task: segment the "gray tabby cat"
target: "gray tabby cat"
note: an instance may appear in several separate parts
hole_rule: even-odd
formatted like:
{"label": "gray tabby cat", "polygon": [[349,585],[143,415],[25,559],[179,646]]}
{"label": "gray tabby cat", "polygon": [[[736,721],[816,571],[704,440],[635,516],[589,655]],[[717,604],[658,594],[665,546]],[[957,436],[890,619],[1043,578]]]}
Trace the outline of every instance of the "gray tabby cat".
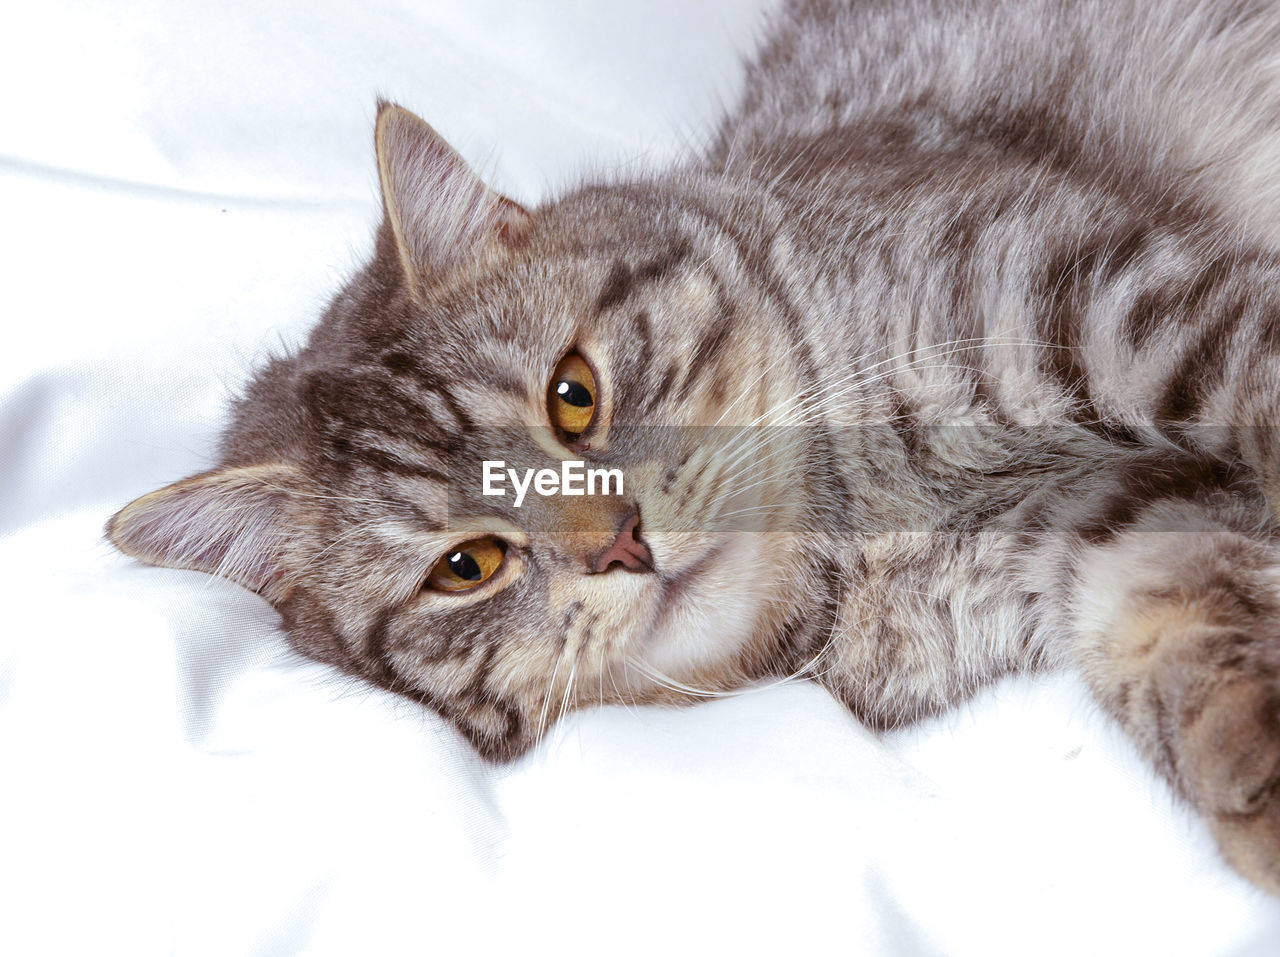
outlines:
{"label": "gray tabby cat", "polygon": [[[394,104],[380,106],[375,139],[385,212],[373,259],[337,297],[304,350],[266,365],[237,404],[215,469],[139,498],[109,521],[110,540],[144,561],[225,575],[271,600],[297,649],[437,709],[493,760],[522,754],[565,710],[605,702],[679,702],[774,675],[811,675],[877,729],[952,706],[1001,673],[1070,663],[1173,787],[1207,817],[1228,860],[1259,885],[1280,894],[1280,535],[1271,510],[1280,498],[1280,5],[1262,0],[802,0],[785,8],[749,71],[745,95],[706,153],[658,176],[583,186],[532,211],[490,191],[426,123]],[[500,460],[519,471],[575,461],[622,470],[625,495],[483,495],[482,463]]]}

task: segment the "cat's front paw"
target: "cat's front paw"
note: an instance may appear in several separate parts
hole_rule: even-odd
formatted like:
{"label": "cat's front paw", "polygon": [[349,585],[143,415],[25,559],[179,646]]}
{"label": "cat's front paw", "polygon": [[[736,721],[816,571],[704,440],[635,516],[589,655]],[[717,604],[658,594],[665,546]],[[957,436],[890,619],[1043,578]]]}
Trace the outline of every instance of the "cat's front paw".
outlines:
{"label": "cat's front paw", "polygon": [[1256,674],[1232,676],[1208,693],[1192,715],[1185,715],[1176,756],[1178,775],[1196,803],[1207,816],[1220,849],[1230,864],[1259,886],[1280,897],[1280,683],[1274,677]]}
{"label": "cat's front paw", "polygon": [[1211,819],[1211,828],[1221,852],[1229,864],[1254,884],[1280,898],[1280,800],[1273,796],[1254,812],[1245,814],[1221,814]]}
{"label": "cat's front paw", "polygon": [[[1178,739],[1177,772],[1196,804],[1212,815],[1251,815],[1262,811],[1280,784],[1280,681],[1253,674],[1229,676],[1200,699],[1188,701]],[[1249,638],[1240,635],[1242,644]]]}

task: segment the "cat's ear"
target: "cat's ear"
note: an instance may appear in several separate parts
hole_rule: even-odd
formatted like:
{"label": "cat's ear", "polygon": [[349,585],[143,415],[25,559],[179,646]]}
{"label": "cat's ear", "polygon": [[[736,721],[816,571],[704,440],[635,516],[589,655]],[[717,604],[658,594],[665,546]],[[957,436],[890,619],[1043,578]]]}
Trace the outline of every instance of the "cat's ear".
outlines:
{"label": "cat's ear", "polygon": [[147,563],[220,575],[259,593],[275,604],[288,595],[283,559],[291,527],[286,503],[302,488],[298,472],[288,465],[260,465],[199,474],[142,496],[116,513],[107,523],[106,535],[118,549]]}
{"label": "cat's ear", "polygon": [[528,222],[528,214],[519,204],[489,189],[468,165],[428,124],[411,112],[394,104],[380,101],[375,136],[382,197],[402,265],[412,287],[434,275],[443,275],[459,263],[479,259],[498,245],[516,241]]}

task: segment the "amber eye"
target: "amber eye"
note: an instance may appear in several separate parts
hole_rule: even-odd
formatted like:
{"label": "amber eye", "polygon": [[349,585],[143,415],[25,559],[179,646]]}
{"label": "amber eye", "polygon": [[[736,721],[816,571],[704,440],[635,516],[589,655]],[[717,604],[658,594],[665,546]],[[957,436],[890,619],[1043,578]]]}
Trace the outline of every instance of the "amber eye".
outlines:
{"label": "amber eye", "polygon": [[554,426],[563,433],[568,442],[574,441],[589,428],[595,416],[596,406],[596,384],[589,365],[576,350],[565,356],[556,367],[549,386],[548,405],[550,418]]}
{"label": "amber eye", "polygon": [[476,587],[491,577],[502,564],[505,554],[505,545],[498,540],[485,538],[467,541],[449,550],[433,567],[427,578],[426,587],[443,591],[462,591]]}

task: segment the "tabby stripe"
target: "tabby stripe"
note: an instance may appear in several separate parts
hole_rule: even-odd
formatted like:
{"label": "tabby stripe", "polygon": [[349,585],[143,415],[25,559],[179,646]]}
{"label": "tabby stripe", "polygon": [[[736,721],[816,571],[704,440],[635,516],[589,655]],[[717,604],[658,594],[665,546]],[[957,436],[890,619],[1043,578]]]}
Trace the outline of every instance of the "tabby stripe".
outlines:
{"label": "tabby stripe", "polygon": [[1099,418],[1090,397],[1087,373],[1078,356],[1085,310],[1088,306],[1088,298],[1082,294],[1101,260],[1106,246],[1098,240],[1082,249],[1058,256],[1048,265],[1042,283],[1047,306],[1038,336],[1048,344],[1042,349],[1040,365],[1042,372],[1057,383],[1078,405],[1077,412],[1090,420]]}
{"label": "tabby stripe", "polygon": [[1243,299],[1237,299],[1218,312],[1208,327],[1202,330],[1199,336],[1185,348],[1175,367],[1166,380],[1163,392],[1157,401],[1153,414],[1154,421],[1159,424],[1181,423],[1193,418],[1199,412],[1203,400],[1221,384],[1225,369],[1225,355],[1244,315],[1245,303]]}
{"label": "tabby stripe", "polygon": [[684,261],[690,253],[690,243],[686,240],[681,240],[677,245],[661,257],[641,265],[634,273],[634,281],[639,282],[659,281]]}
{"label": "tabby stripe", "polygon": [[637,286],[651,282],[659,281],[676,268],[688,257],[690,248],[687,241],[681,241],[661,257],[642,264],[633,270],[621,261],[615,263],[597,300],[596,311],[600,313],[619,304],[631,295]]}
{"label": "tabby stripe", "polygon": [[[398,353],[399,360],[382,363],[393,375],[382,394],[396,397],[406,415],[414,415],[431,420],[443,429],[449,431],[448,426],[455,424],[441,422],[434,417],[421,401],[420,394],[427,393],[438,399],[449,411],[458,425],[465,429],[466,423],[460,414],[460,408],[451,393],[429,369],[418,365],[406,365],[403,360],[413,361],[402,353]],[[495,371],[499,380],[508,380],[506,372]],[[477,376],[484,373],[477,368]],[[518,394],[524,394],[524,389],[519,389]],[[485,384],[490,384],[487,378]]]}
{"label": "tabby stripe", "polygon": [[[848,586],[847,578],[840,573],[840,564],[836,562],[824,563],[818,588],[822,597],[817,614],[800,613],[790,617],[781,626],[776,640],[780,658],[778,662],[779,671],[784,674],[793,674],[803,667],[810,666],[813,661],[832,641],[839,626],[840,611],[844,604]],[[859,554],[859,560],[863,560],[865,572],[865,558]]]}
{"label": "tabby stripe", "polygon": [[1257,320],[1258,325],[1256,347],[1265,353],[1268,358],[1276,356],[1280,351],[1280,304],[1269,303]]}
{"label": "tabby stripe", "polygon": [[584,603],[579,600],[574,600],[567,608],[562,616],[559,630],[562,650],[567,643],[569,629],[575,619],[584,609]]}
{"label": "tabby stripe", "polygon": [[974,249],[985,226],[995,218],[989,215],[981,217],[968,210],[961,210],[948,220],[936,239],[936,250],[942,257],[955,257],[966,265],[971,264],[974,254]]}
{"label": "tabby stripe", "polygon": [[[381,412],[389,408],[401,418],[415,422],[433,425],[455,437],[467,434],[474,430],[474,423],[464,407],[457,401],[447,383],[442,380],[435,370],[420,364],[411,355],[401,352],[391,352],[380,356],[381,366],[395,374],[396,378],[411,384],[413,388],[408,391],[395,387],[392,382],[383,382],[374,370],[354,370],[365,372],[363,382],[379,386],[374,407]],[[437,398],[449,411],[457,427],[456,431],[439,422],[421,402],[418,396],[419,392],[429,393]],[[358,400],[367,396],[356,395],[355,390],[349,387],[344,390]]]}
{"label": "tabby stripe", "polygon": [[709,394],[712,402],[718,406],[723,404],[729,396],[730,371],[722,365],[718,365],[710,385]]}
{"label": "tabby stripe", "polygon": [[379,614],[365,636],[363,657],[366,674],[374,683],[393,691],[403,684],[393,664],[387,645],[387,634],[391,621],[397,611],[394,607],[384,609]]}
{"label": "tabby stripe", "polygon": [[1127,719],[1132,697],[1135,682],[1132,678],[1122,681],[1116,686],[1112,702],[1117,715],[1122,720]]}
{"label": "tabby stripe", "polygon": [[475,431],[475,423],[464,406],[457,401],[447,383],[443,381],[435,371],[424,369],[420,374],[421,382],[426,389],[436,394],[447,407],[460,425],[462,434],[466,435]]}
{"label": "tabby stripe", "polygon": [[893,396],[893,412],[888,423],[899,439],[909,459],[916,460],[921,452],[919,425],[914,411],[904,396],[894,391]]}
{"label": "tabby stripe", "polygon": [[488,389],[498,391],[517,399],[525,397],[529,392],[527,384],[513,376],[507,369],[497,365],[490,361],[482,361],[477,357],[473,362],[473,368],[476,376]]}
{"label": "tabby stripe", "polygon": [[1224,256],[1219,256],[1207,265],[1189,285],[1186,280],[1170,281],[1142,292],[1137,298],[1122,322],[1122,334],[1135,351],[1141,351],[1165,321],[1172,320],[1182,325],[1204,313],[1210,300],[1231,273],[1230,261]]}
{"label": "tabby stripe", "polygon": [[400,350],[394,350],[380,355],[379,360],[386,369],[396,375],[412,378],[418,374],[420,365],[415,356]]}
{"label": "tabby stripe", "polygon": [[1152,756],[1157,767],[1170,781],[1178,782],[1176,771],[1176,762],[1168,730],[1168,719],[1167,710],[1159,691],[1158,683],[1150,680],[1146,685],[1144,699],[1151,715],[1157,747],[1156,753]]}
{"label": "tabby stripe", "polygon": [[[523,728],[522,718],[517,707],[508,700],[485,687],[496,655],[496,644],[488,644],[471,681],[462,693],[469,694],[483,706],[490,707],[501,716],[505,726],[496,740],[482,730],[468,724],[466,708],[461,706],[458,698],[444,699],[425,689],[408,685],[394,667],[387,645],[387,632],[396,609],[383,610],[366,635],[363,674],[376,684],[409,698],[447,718],[452,718],[484,753],[491,753],[494,745],[501,746],[519,737]],[[450,652],[444,652],[432,659],[439,660]]]}
{"label": "tabby stripe", "polygon": [[497,641],[492,641],[486,642],[480,655],[480,660],[474,667],[472,677],[455,697],[460,701],[472,698],[484,700],[486,695],[488,678],[492,670],[494,660],[497,653]]}
{"label": "tabby stripe", "polygon": [[670,392],[679,373],[678,365],[672,363],[666,370],[656,388],[649,392],[640,411],[644,413],[650,412],[653,408],[667,397]]}
{"label": "tabby stripe", "polygon": [[1121,238],[1107,249],[1102,266],[1104,282],[1113,282],[1129,269],[1146,250],[1150,233],[1148,227],[1142,224],[1129,224],[1121,234]]}
{"label": "tabby stripe", "polygon": [[327,376],[313,384],[311,400],[318,406],[315,414],[331,423],[340,423],[347,432],[373,431],[394,434],[387,424],[392,423],[400,430],[410,427],[418,444],[440,450],[447,450],[471,429],[470,421],[451,396],[427,375],[412,378],[414,387],[437,396],[456,421],[447,425],[439,421],[429,408],[422,405],[419,395],[408,393],[381,374],[371,375],[365,371],[366,383],[361,387],[344,378]]}
{"label": "tabby stripe", "polygon": [[1255,637],[1244,631],[1233,631],[1223,635],[1219,635],[1205,642],[1207,655],[1217,669],[1239,669],[1248,663],[1249,656],[1248,652],[1255,643]]}
{"label": "tabby stripe", "polygon": [[[417,356],[401,351],[391,351],[380,356],[381,364],[398,377],[408,380],[439,396],[442,401],[448,402],[451,397],[431,368],[423,363]],[[517,396],[523,396],[527,391],[524,383],[512,377],[508,369],[480,356],[473,356],[471,360],[474,373],[489,387]]]}
{"label": "tabby stripe", "polygon": [[636,337],[640,344],[639,367],[643,374],[647,374],[652,365],[653,359],[653,333],[648,314],[642,310],[633,316],[633,325]]}
{"label": "tabby stripe", "polygon": [[1010,518],[1017,521],[1016,533],[1019,546],[1026,550],[1037,550],[1045,541],[1045,534],[1053,520],[1053,510],[1057,502],[1056,494],[1046,491],[1039,491],[1027,497]]}
{"label": "tabby stripe", "polygon": [[605,282],[604,286],[596,304],[596,312],[600,313],[624,300],[629,294],[632,283],[632,273],[624,262],[618,261],[613,266]]}
{"label": "tabby stripe", "polygon": [[781,328],[786,333],[799,359],[803,374],[811,381],[821,381],[818,368],[804,334],[805,324],[801,311],[784,293],[781,279],[769,264],[767,255],[757,251],[755,243],[688,193],[681,193],[679,199],[685,211],[698,217],[711,232],[731,243],[739,262],[752,279],[757,290],[766,294],[774,306],[783,314]]}
{"label": "tabby stripe", "polygon": [[444,472],[424,465],[408,462],[389,450],[365,446],[353,448],[350,457],[373,469],[409,477],[425,479],[448,485],[448,477]]}
{"label": "tabby stripe", "polygon": [[1017,422],[1007,414],[1001,405],[997,389],[998,382],[987,370],[979,367],[975,365],[962,367],[962,374],[967,373],[972,384],[974,400],[995,424],[1011,429],[1017,427]]}
{"label": "tabby stripe", "polygon": [[701,375],[708,363],[722,351],[736,324],[736,317],[730,313],[723,313],[712,325],[699,341],[687,366],[684,378],[677,396],[680,401],[686,399],[698,377]]}
{"label": "tabby stripe", "polygon": [[488,685],[498,650],[498,640],[487,643],[471,680],[458,696],[459,701],[470,698],[482,708],[490,708],[500,714],[505,726],[494,743],[509,745],[523,734],[524,721],[518,707],[507,697],[497,692]]}
{"label": "tabby stripe", "polygon": [[1226,463],[1197,459],[1188,459],[1169,463],[1138,463],[1139,467],[1150,464],[1154,468],[1148,472],[1129,471],[1123,478],[1117,491],[1106,497],[1094,517],[1076,527],[1076,533],[1087,543],[1094,545],[1106,544],[1135,522],[1148,507],[1163,499],[1192,499],[1205,488],[1229,489],[1240,481],[1240,472]]}
{"label": "tabby stripe", "polygon": [[679,473],[677,467],[668,467],[664,472],[660,485],[660,490],[663,495],[669,495],[673,486],[677,479]]}
{"label": "tabby stripe", "polygon": [[[800,376],[803,381],[820,382],[825,381],[804,331],[807,327],[802,312],[786,293],[783,281],[770,264],[767,252],[757,252],[757,241],[750,241],[732,225],[713,213],[688,193],[681,193],[680,200],[685,210],[699,217],[714,233],[730,242],[744,271],[753,279],[756,290],[762,292],[781,315],[779,331],[789,339],[793,356],[800,368]],[[854,500],[848,485],[848,476],[841,470],[834,470],[824,488],[824,494],[833,507],[847,506]],[[827,416],[823,415],[821,423],[814,426],[813,450],[815,458],[826,457],[826,461],[836,461],[837,455]],[[768,223],[758,223],[757,228],[768,228]]]}

